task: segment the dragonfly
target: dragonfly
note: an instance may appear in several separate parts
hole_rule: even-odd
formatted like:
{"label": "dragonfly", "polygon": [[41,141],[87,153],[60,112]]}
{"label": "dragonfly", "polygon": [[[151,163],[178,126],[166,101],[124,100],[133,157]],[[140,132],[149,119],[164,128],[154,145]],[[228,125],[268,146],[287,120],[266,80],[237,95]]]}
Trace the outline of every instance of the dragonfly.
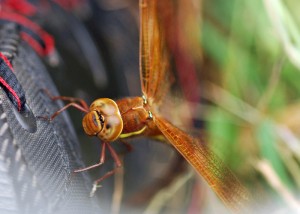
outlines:
{"label": "dragonfly", "polygon": [[121,167],[122,165],[117,153],[110,144],[118,139],[128,138],[138,136],[152,137],[161,136],[179,152],[186,160],[206,181],[211,188],[228,207],[235,211],[239,211],[243,208],[244,204],[250,200],[250,195],[234,174],[222,161],[217,155],[210,150],[208,146],[175,126],[164,117],[160,112],[160,108],[166,95],[170,89],[172,82],[172,77],[169,67],[168,60],[169,56],[166,46],[163,29],[159,22],[158,7],[161,1],[157,0],[140,0],[139,4],[140,12],[140,40],[139,38],[140,75],[142,96],[138,97],[121,98],[115,101],[108,98],[102,98],[96,99],[89,107],[83,99],[59,96],[52,97],[53,100],[62,100],[69,101],[69,103],[50,117],[51,120],[63,111],[72,106],[80,110],[85,113],[82,121],[83,129],[87,135],[98,137],[102,143],[102,148],[99,162],[91,166],[76,170],[74,172],[81,172],[98,167],[105,162],[105,150],[108,149],[115,162],[116,167],[112,170],[108,172],[94,182],[93,191],[95,191],[99,183],[116,172],[117,168]]}

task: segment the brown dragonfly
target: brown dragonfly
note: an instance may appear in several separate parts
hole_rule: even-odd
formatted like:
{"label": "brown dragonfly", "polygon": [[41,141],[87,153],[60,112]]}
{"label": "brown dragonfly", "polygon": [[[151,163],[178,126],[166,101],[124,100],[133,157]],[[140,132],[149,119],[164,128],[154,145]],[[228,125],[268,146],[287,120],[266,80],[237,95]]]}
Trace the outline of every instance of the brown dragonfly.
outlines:
{"label": "brown dragonfly", "polygon": [[70,103],[52,115],[51,120],[56,117],[59,113],[72,106],[86,113],[82,122],[85,133],[90,136],[95,136],[101,139],[102,143],[102,149],[99,163],[82,169],[75,170],[75,172],[82,172],[99,166],[105,162],[105,151],[107,147],[116,163],[116,168],[108,172],[103,176],[94,182],[94,191],[102,180],[114,174],[117,168],[122,166],[117,154],[111,146],[110,143],[120,138],[126,138],[140,135],[149,137],[162,136],[171,144],[206,181],[223,202],[229,207],[238,211],[242,209],[244,205],[249,199],[248,193],[228,167],[204,144],[173,125],[161,115],[159,108],[172,83],[172,76],[168,66],[168,54],[165,44],[164,33],[159,21],[158,7],[161,2],[157,0],[140,0],[140,75],[143,95],[140,97],[133,97],[120,99],[116,101],[106,98],[101,98],[94,101],[89,107],[84,101],[80,99],[60,96],[52,97],[53,101],[59,99],[69,101]]}

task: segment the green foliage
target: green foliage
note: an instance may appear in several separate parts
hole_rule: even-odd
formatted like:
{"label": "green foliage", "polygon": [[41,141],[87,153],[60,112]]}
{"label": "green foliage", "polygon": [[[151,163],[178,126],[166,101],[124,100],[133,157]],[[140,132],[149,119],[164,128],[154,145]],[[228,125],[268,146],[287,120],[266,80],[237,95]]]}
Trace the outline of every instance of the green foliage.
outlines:
{"label": "green foliage", "polygon": [[275,133],[276,133],[276,128],[274,123],[270,120],[267,119],[262,121],[261,122],[257,127],[256,130],[256,137],[259,145],[261,158],[268,160],[271,164],[275,171],[283,182],[288,186],[292,186],[292,183],[290,178],[286,171],[282,161],[279,154],[278,153],[278,149],[277,145],[278,143],[278,139]]}
{"label": "green foliage", "polygon": [[[204,1],[201,41],[204,55],[213,62],[214,66],[207,67],[206,72],[214,73],[215,79],[209,80],[209,84],[216,86],[212,93],[211,88],[206,88],[208,94],[219,94],[218,98],[212,95],[205,95],[213,104],[206,116],[209,137],[212,147],[216,149],[218,153],[222,153],[228,165],[235,167],[243,167],[241,163],[253,162],[251,166],[255,169],[255,162],[261,160],[267,160],[282,184],[291,190],[295,190],[295,182],[300,171],[299,164],[294,161],[295,153],[289,145],[290,139],[287,135],[283,136],[279,130],[284,126],[298,141],[300,136],[300,122],[294,121],[293,117],[300,112],[297,108],[300,95],[300,17],[300,2],[296,0],[280,0],[276,1],[262,0],[245,1],[233,0],[224,1],[216,0]],[[253,180],[272,186],[268,179],[257,170],[258,176],[253,176]],[[294,166],[291,173],[291,168],[290,162]],[[274,190],[280,195],[280,190]],[[284,157],[288,152],[289,158]]]}

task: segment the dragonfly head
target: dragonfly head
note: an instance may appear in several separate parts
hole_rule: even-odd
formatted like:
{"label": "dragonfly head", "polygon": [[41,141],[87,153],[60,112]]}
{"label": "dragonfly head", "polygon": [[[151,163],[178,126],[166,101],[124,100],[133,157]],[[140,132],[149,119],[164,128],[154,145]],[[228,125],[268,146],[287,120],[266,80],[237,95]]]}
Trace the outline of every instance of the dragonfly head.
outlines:
{"label": "dragonfly head", "polygon": [[121,133],[123,129],[123,121],[121,116],[117,104],[113,100],[106,98],[101,98],[96,100],[92,103],[90,107],[90,111],[85,115],[82,122],[85,133],[90,136],[96,136],[105,141],[113,141],[117,139]]}

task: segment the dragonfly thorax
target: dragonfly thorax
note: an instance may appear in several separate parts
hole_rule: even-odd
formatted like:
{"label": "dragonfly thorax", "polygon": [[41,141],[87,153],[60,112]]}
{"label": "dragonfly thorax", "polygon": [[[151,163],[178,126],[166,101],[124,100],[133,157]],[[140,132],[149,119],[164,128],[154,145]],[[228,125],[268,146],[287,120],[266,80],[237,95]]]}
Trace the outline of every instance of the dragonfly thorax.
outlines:
{"label": "dragonfly thorax", "polygon": [[101,98],[96,100],[92,103],[90,107],[90,111],[84,116],[82,123],[85,133],[90,136],[96,136],[105,141],[113,141],[117,139],[121,133],[123,129],[123,121],[119,109],[117,105],[113,100],[106,98]]}

